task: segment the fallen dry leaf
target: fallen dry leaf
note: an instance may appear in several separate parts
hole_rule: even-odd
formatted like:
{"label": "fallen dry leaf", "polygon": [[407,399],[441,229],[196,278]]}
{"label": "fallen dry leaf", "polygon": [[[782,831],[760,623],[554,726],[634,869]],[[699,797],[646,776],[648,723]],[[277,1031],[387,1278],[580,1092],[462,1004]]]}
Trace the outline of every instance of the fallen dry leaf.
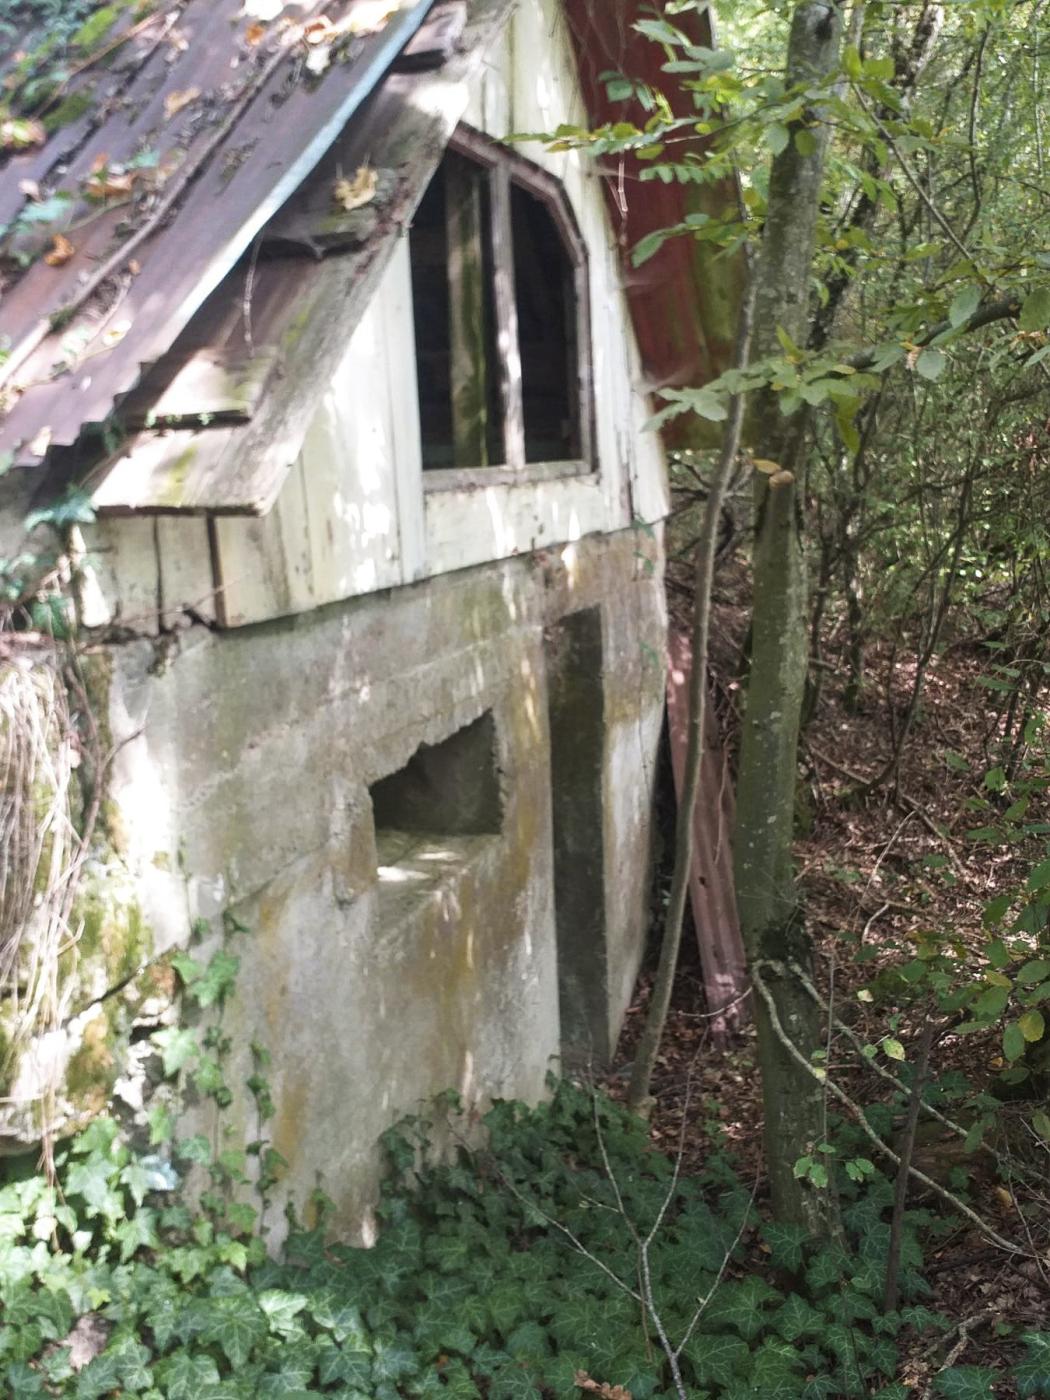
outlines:
{"label": "fallen dry leaf", "polygon": [[41,194],[39,186],[36,181],[29,179],[24,179],[19,182],[19,190],[26,198],[37,203],[41,200]]}
{"label": "fallen dry leaf", "polygon": [[607,1383],[599,1383],[589,1376],[586,1371],[575,1371],[574,1382],[579,1389],[598,1395],[603,1400],[632,1400],[632,1392],[619,1385],[611,1385]]}
{"label": "fallen dry leaf", "polygon": [[181,110],[200,96],[200,88],[194,87],[182,90],[174,90],[167,95],[164,104],[164,110],[166,119],[170,120]]}
{"label": "fallen dry leaf", "polygon": [[47,132],[40,122],[30,119],[11,117],[0,121],[0,150],[23,149],[35,145],[43,145],[47,139]]}
{"label": "fallen dry leaf", "polygon": [[94,199],[106,199],[131,194],[137,172],[130,172],[115,170],[111,172],[103,170],[91,176],[84,186],[85,194]]}
{"label": "fallen dry leaf", "polygon": [[377,188],[377,173],[374,168],[367,166],[360,166],[352,179],[344,177],[336,181],[333,190],[333,198],[335,203],[346,212],[350,212],[369,203],[375,196]]}
{"label": "fallen dry leaf", "polygon": [[42,427],[29,444],[27,450],[29,454],[35,457],[42,458],[46,455],[52,438],[52,430],[50,426]]}
{"label": "fallen dry leaf", "polygon": [[329,18],[322,16],[309,21],[304,25],[302,35],[303,41],[309,45],[315,45],[330,42],[338,33],[336,27]]}
{"label": "fallen dry leaf", "polygon": [[61,267],[73,257],[76,251],[74,244],[61,233],[55,233],[52,239],[52,248],[44,257],[44,262],[50,267]]}
{"label": "fallen dry leaf", "polygon": [[315,76],[320,76],[329,67],[333,50],[331,45],[318,45],[311,48],[306,59],[305,66],[308,72]]}
{"label": "fallen dry leaf", "polygon": [[266,25],[257,21],[250,24],[247,28],[244,36],[247,43],[252,46],[257,46],[265,36],[267,30]]}

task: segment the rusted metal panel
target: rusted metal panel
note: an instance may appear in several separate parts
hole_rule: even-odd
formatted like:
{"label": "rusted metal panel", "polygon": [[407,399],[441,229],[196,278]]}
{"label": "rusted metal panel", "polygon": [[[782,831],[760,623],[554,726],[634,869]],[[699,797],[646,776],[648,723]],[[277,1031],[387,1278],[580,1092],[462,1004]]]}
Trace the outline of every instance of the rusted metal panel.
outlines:
{"label": "rusted metal panel", "polygon": [[[115,73],[102,104],[93,92],[90,125],[70,152],[67,139],[53,147],[62,164],[43,167],[54,137],[39,153],[9,161],[0,178],[6,200],[26,178],[36,178],[42,196],[64,191],[70,196],[59,220],[76,251],[53,266],[38,258],[0,297],[0,329],[12,352],[0,372],[0,455],[17,449],[21,460],[41,459],[47,444],[71,445],[85,424],[104,422],[115,401],[170,344],[279,207],[312,170],[421,24],[433,0],[346,0],[334,10],[322,0],[304,0],[289,9],[295,21],[271,24],[257,35],[239,0],[191,0],[134,33],[127,73]],[[344,36],[323,73],[309,71],[311,21],[332,26]]]}
{"label": "rusted metal panel", "polygon": [[[707,705],[700,787],[694,815],[694,852],[689,884],[691,909],[698,939],[706,996],[714,1036],[723,1037],[749,1021],[747,989],[749,985],[736,905],[731,846],[734,805],[732,781],[711,704]],[[686,757],[688,720],[688,693],[692,659],[690,639],[680,630],[672,627],[669,637],[668,711],[673,770],[677,792],[681,793]]]}
{"label": "rusted metal panel", "polygon": [[[606,198],[623,253],[626,287],[646,378],[655,387],[704,384],[722,372],[731,361],[733,315],[741,271],[738,259],[720,262],[715,286],[696,244],[687,237],[673,237],[641,267],[633,267],[629,253],[647,234],[680,224],[688,214],[702,208],[718,212],[735,207],[735,192],[729,180],[707,187],[640,179],[646,166],[629,154],[606,167]],[[689,116],[693,110],[688,92],[677,91],[664,70],[666,51],[633,28],[637,20],[651,18],[653,7],[644,0],[564,0],[575,45],[583,93],[591,123],[627,121],[642,127],[648,117],[636,100],[611,101],[601,75],[620,72],[660,90],[669,98],[677,116]],[[689,12],[675,15],[673,21],[698,46],[712,46],[712,34],[707,13]],[[678,437],[688,430],[688,418],[672,421],[664,435],[672,445],[688,445]],[[703,138],[696,136],[696,150],[703,150]]]}

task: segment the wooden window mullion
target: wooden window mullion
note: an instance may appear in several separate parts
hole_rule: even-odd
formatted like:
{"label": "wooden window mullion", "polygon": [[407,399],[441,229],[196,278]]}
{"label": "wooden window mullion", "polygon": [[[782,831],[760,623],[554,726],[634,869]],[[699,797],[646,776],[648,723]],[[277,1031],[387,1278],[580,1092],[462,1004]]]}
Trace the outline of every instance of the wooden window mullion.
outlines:
{"label": "wooden window mullion", "polygon": [[516,304],[509,173],[505,165],[496,165],[491,174],[492,241],[497,339],[502,406],[505,459],[508,466],[517,470],[525,466],[525,442],[521,363]]}
{"label": "wooden window mullion", "polygon": [[450,381],[453,447],[453,461],[456,466],[488,466],[488,379],[495,369],[486,363],[484,226],[482,176],[474,167],[458,162],[449,164],[446,176],[446,226],[448,253]]}

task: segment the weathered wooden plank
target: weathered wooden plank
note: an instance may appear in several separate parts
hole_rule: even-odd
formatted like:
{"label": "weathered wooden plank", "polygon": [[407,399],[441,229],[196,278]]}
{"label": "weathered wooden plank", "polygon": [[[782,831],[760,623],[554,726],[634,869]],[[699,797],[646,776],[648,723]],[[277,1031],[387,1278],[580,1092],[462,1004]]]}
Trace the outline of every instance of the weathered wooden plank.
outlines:
{"label": "weathered wooden plank", "polygon": [[[159,566],[161,621],[165,628],[173,627],[188,614],[199,620],[210,622],[216,621],[217,606],[208,523],[205,518],[161,516],[156,519],[155,539]],[[127,521],[113,527],[118,531],[139,522]]]}
{"label": "weathered wooden plank", "polygon": [[[698,941],[712,1035],[721,1038],[747,1024],[750,1018],[747,996],[748,978],[736,906],[730,838],[733,820],[734,794],[727,761],[720,742],[711,704],[707,705],[700,787],[694,815],[694,856],[690,877],[690,900]],[[688,692],[692,661],[690,641],[681,631],[672,627],[669,638],[668,714],[675,788],[680,792],[684,775],[688,720]]]}
{"label": "weathered wooden plank", "polygon": [[[411,349],[404,350],[395,365],[390,346],[411,341],[410,273],[406,243],[402,241],[328,385],[306,436],[301,453],[271,512],[261,520],[216,518],[214,527],[222,586],[222,619],[227,626],[237,626],[303,611],[405,581],[399,516],[400,484],[414,463],[415,490],[418,494],[421,471],[418,426],[405,425],[406,405],[415,401]],[[413,544],[415,569],[422,568],[422,545]]]}
{"label": "weathered wooden plank", "polygon": [[526,465],[521,366],[514,281],[513,239],[511,218],[509,177],[505,166],[494,169],[491,186],[493,258],[497,344],[499,353],[501,398],[503,410],[504,457],[506,465],[517,470]]}
{"label": "weathered wooden plank", "polygon": [[462,40],[467,21],[468,8],[465,0],[445,0],[433,9],[395,63],[395,71],[418,71],[440,67],[451,58]]}
{"label": "weathered wooden plank", "polygon": [[126,397],[120,407],[119,416],[130,427],[155,426],[206,427],[209,422],[248,421],[261,400],[271,373],[277,361],[277,351],[272,347],[259,347],[250,352],[219,347],[210,347],[186,352],[176,352],[163,356],[141,384]]}
{"label": "weathered wooden plank", "polygon": [[452,159],[445,162],[446,232],[448,255],[450,386],[454,464],[461,467],[488,466],[488,374],[496,369],[488,364],[488,338],[486,334],[486,304],[488,293],[485,272],[484,241],[488,234],[483,185],[487,176],[469,161]]}
{"label": "weathered wooden plank", "polygon": [[161,585],[155,520],[144,519],[117,522],[100,520],[83,528],[86,551],[84,567],[90,578],[84,595],[89,604],[89,615],[84,618],[88,626],[117,626],[148,636],[158,634],[162,624]]}

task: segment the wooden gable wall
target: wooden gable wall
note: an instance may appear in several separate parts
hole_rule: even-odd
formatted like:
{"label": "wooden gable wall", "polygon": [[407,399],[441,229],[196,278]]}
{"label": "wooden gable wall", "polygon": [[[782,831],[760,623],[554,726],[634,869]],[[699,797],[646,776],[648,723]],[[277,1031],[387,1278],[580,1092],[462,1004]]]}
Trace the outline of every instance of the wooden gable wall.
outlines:
{"label": "wooden gable wall", "polygon": [[[298,460],[270,513],[264,517],[164,518],[109,521],[96,528],[96,542],[102,545],[104,595],[119,595],[124,616],[150,607],[167,616],[186,605],[231,627],[253,623],[523,552],[663,518],[669,509],[660,443],[644,426],[650,407],[638,387],[641,376],[619,262],[600,182],[578,154],[548,155],[537,142],[522,151],[562,180],[589,250],[589,262],[597,472],[571,476],[527,469],[512,481],[496,469],[472,473],[469,484],[450,484],[447,473],[423,474],[420,442],[408,238],[397,239],[377,292],[320,404]],[[467,93],[463,120],[497,140],[513,132],[553,130],[560,122],[585,123],[572,46],[558,0],[529,0],[519,5]]]}

